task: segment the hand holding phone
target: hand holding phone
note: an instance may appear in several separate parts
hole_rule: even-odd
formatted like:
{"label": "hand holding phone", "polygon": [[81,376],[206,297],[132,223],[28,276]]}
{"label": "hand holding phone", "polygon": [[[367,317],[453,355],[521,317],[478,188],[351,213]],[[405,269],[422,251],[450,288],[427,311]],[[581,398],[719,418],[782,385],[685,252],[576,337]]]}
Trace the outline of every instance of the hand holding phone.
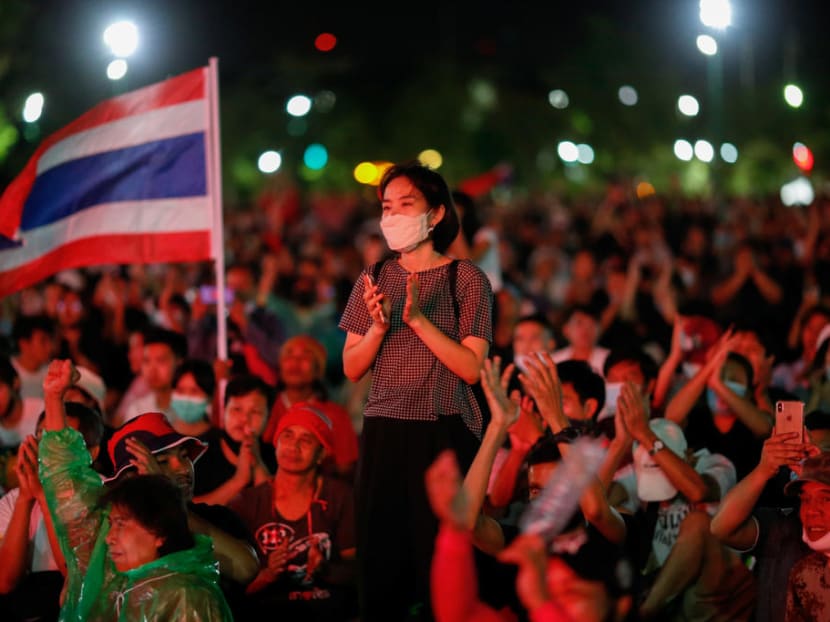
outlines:
{"label": "hand holding phone", "polygon": [[798,437],[790,442],[800,444],[804,442],[803,434],[804,418],[803,414],[804,408],[804,403],[800,401],[778,401],[776,404],[776,414],[775,431],[776,435],[788,433],[797,433]]}
{"label": "hand holding phone", "polygon": [[[383,310],[382,302],[379,303],[379,312],[381,323],[385,324],[387,323],[387,319]],[[367,273],[366,276],[367,283],[372,287],[376,285],[375,281],[371,274]]]}

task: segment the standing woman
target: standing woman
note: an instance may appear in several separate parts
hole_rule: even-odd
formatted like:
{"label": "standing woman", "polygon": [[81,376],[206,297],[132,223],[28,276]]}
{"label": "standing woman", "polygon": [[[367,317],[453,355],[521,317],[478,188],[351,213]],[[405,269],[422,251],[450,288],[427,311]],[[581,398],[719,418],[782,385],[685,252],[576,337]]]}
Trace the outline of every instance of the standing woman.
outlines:
{"label": "standing woman", "polygon": [[355,284],[339,326],[348,333],[343,351],[344,373],[355,382],[371,370],[373,379],[366,405],[357,478],[358,574],[363,622],[432,618],[429,608],[429,574],[437,523],[430,509],[424,486],[424,472],[442,449],[454,448],[464,470],[471,462],[482,434],[482,415],[470,387],[477,382],[492,339],[491,315],[492,291],[486,275],[468,259],[454,265],[443,253],[458,234],[459,222],[447,184],[439,174],[418,163],[398,164],[387,170],[378,186],[382,201],[381,229],[388,245],[399,256],[365,270]]}

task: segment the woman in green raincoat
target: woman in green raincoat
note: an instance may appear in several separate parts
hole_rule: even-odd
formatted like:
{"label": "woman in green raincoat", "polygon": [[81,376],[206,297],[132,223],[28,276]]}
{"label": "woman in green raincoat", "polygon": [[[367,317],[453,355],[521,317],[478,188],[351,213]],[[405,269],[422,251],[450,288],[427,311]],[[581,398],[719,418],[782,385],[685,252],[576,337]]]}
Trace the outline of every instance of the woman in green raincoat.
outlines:
{"label": "woman in green raincoat", "polygon": [[192,534],[188,528],[184,502],[178,488],[163,476],[144,475],[128,479],[112,489],[106,491],[100,477],[90,466],[91,460],[80,434],[66,425],[62,395],[78,376],[70,361],[56,361],[51,363],[43,385],[46,416],[43,435],[39,447],[40,477],[67,566],[67,581],[60,621],[85,622],[117,620],[127,622],[166,620],[201,622],[230,621],[232,617],[218,585],[219,572],[210,537]]}

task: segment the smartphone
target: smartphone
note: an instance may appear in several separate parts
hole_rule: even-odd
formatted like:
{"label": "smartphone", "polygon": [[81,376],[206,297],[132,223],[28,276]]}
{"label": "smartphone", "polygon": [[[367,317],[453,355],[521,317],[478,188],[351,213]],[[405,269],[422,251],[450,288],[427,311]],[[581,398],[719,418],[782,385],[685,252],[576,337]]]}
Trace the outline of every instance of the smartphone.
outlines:
{"label": "smartphone", "polygon": [[804,403],[800,401],[778,401],[776,404],[776,419],[775,428],[776,434],[791,433],[797,433],[799,437],[791,442],[795,443],[803,443],[804,407]]}
{"label": "smartphone", "polygon": [[[217,290],[216,286],[208,285],[202,285],[199,289],[199,296],[202,303],[212,305],[217,303]],[[224,296],[226,304],[231,304],[234,299],[234,295],[233,291],[230,287],[226,287]]]}
{"label": "smartphone", "polygon": [[[381,303],[380,314],[381,323],[386,324],[387,322],[383,307]],[[367,273],[366,276],[368,282],[372,287],[376,284],[374,279],[371,274]]]}

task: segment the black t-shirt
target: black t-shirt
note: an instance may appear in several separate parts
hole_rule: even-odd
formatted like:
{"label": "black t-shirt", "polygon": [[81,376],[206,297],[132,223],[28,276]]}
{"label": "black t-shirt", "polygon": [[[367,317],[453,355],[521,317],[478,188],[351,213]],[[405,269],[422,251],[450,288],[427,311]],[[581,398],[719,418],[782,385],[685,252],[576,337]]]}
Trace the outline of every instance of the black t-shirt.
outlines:
{"label": "black t-shirt", "polygon": [[735,467],[738,481],[743,478],[757,466],[760,458],[763,441],[755,436],[749,428],[739,420],[736,420],[730,430],[724,434],[715,426],[712,414],[708,407],[699,402],[688,415],[686,427],[684,433],[689,447],[695,450],[706,448],[712,453],[721,454],[730,460]]}
{"label": "black t-shirt", "polygon": [[[208,448],[202,456],[198,459],[194,465],[195,480],[194,485],[194,496],[198,497],[214,490],[232,478],[236,470],[236,466],[227,460],[221,446],[223,435],[222,431],[217,428],[211,428],[197,438],[208,444]],[[273,446],[260,440],[260,454],[265,464],[271,473],[275,473],[276,467],[275,451]]]}

